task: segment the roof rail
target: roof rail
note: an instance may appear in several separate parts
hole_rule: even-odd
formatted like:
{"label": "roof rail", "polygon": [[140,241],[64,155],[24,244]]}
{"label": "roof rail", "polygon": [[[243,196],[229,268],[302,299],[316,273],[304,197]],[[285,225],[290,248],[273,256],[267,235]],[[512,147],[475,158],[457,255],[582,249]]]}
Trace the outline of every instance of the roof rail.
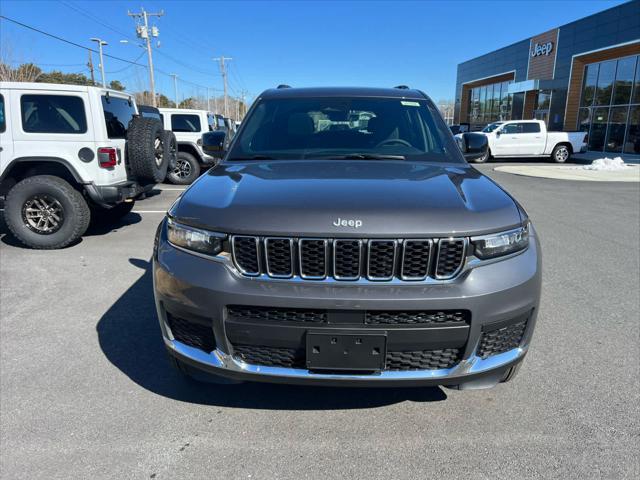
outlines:
{"label": "roof rail", "polygon": [[410,88],[406,85],[398,85],[393,88],[397,89],[407,90]]}
{"label": "roof rail", "polygon": [[281,84],[277,86],[277,89],[280,89],[291,88],[291,86],[286,84]]}

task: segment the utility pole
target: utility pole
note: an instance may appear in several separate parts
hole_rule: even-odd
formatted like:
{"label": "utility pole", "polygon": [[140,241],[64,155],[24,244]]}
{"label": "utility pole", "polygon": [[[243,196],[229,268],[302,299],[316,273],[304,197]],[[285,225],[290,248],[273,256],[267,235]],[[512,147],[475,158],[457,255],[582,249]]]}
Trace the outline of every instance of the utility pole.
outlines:
{"label": "utility pole", "polygon": [[88,67],[90,71],[90,75],[92,84],[95,84],[94,67],[92,60],[92,51],[88,49],[88,60],[87,67]]}
{"label": "utility pole", "polygon": [[156,26],[149,29],[148,17],[153,16],[159,17],[164,15],[164,10],[157,13],[150,13],[141,8],[141,13],[134,13],[128,12],[128,16],[136,18],[142,18],[144,22],[144,25],[137,25],[136,32],[138,37],[146,41],[146,45],[148,58],[148,63],[150,83],[150,91],[152,99],[152,105],[157,108],[157,101],[155,93],[155,85],[153,63],[152,55],[151,38],[159,36],[159,32]]}
{"label": "utility pole", "polygon": [[98,44],[99,50],[100,63],[99,65],[100,67],[102,84],[103,88],[106,88],[106,82],[104,69],[103,52],[103,46],[107,45],[108,43],[98,38],[91,38],[90,40],[95,42]]}
{"label": "utility pole", "polygon": [[170,74],[171,77],[173,77],[174,83],[175,107],[178,108],[178,92],[177,81],[178,75],[176,74]]}
{"label": "utility pole", "polygon": [[228,104],[227,81],[227,76],[225,64],[225,61],[229,61],[233,58],[221,56],[213,59],[215,61],[220,61],[220,69],[223,80],[224,96],[224,116],[228,118]]}
{"label": "utility pole", "polygon": [[211,111],[210,104],[210,100],[209,87],[206,87],[207,101],[207,111],[209,112]]}

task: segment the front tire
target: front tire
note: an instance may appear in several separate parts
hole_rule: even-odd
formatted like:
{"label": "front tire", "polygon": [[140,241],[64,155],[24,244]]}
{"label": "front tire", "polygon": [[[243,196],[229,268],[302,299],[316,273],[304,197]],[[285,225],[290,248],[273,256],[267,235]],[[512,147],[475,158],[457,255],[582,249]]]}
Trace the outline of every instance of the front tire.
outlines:
{"label": "front tire", "polygon": [[560,144],[555,146],[552,152],[551,157],[554,162],[559,163],[564,163],[569,160],[571,156],[571,152],[568,146],[564,144]]}
{"label": "front tire", "polygon": [[175,168],[167,174],[167,180],[172,183],[178,185],[188,185],[197,179],[200,174],[200,166],[196,158],[191,154],[184,152],[178,152],[178,155]]}
{"label": "front tire", "polygon": [[487,150],[483,156],[475,159],[474,158],[473,163],[485,163],[489,161],[491,157],[491,153],[489,149],[487,149]]}
{"label": "front tire", "polygon": [[58,177],[47,175],[40,175],[27,178],[15,185],[9,192],[6,198],[4,214],[6,224],[13,235],[25,245],[35,249],[56,249],[63,248],[74,242],[84,234],[89,224],[91,215],[88,205],[82,194],[75,189],[66,181]]}

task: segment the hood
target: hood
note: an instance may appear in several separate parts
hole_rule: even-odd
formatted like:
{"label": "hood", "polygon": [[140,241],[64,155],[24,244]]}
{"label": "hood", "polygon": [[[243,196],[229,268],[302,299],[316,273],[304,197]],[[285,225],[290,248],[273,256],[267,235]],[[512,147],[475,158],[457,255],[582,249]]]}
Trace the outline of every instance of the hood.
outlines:
{"label": "hood", "polygon": [[211,170],[187,189],[170,213],[180,222],[224,233],[334,237],[389,237],[400,238],[481,234],[519,225],[521,221],[518,209],[511,197],[489,179],[467,164],[439,164],[406,161],[324,160],[287,160],[221,164]]}

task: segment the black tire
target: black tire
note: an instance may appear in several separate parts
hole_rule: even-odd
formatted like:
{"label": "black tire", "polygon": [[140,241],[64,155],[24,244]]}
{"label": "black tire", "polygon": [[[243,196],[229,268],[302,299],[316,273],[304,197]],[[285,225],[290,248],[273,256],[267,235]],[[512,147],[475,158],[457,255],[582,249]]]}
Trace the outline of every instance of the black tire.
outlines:
{"label": "black tire", "polygon": [[173,368],[181,375],[185,378],[194,382],[203,383],[223,385],[231,385],[243,383],[242,381],[227,378],[204,372],[190,366],[174,357],[174,356],[168,353],[168,359],[171,366]]}
{"label": "black tire", "polygon": [[191,154],[184,152],[178,152],[176,167],[167,174],[167,180],[176,185],[188,185],[197,179],[200,174],[200,165],[196,158]]}
{"label": "black tire", "polygon": [[91,221],[95,224],[110,224],[116,222],[126,215],[131,212],[135,204],[135,200],[130,202],[122,202],[113,207],[108,209],[97,205],[93,205],[90,207],[91,211]]}
{"label": "black tire", "polygon": [[571,149],[568,145],[564,144],[560,144],[555,146],[552,152],[551,157],[552,160],[557,163],[564,163],[568,161],[571,157]]}
{"label": "black tire", "polygon": [[477,159],[472,160],[473,163],[485,163],[489,161],[491,157],[491,153],[489,149],[487,149],[486,153],[481,157],[475,158]]}
{"label": "black tire", "polygon": [[127,130],[127,159],[131,172],[139,183],[144,185],[162,182],[166,176],[169,158],[165,154],[164,140],[165,136],[162,125],[157,119],[141,117],[134,117]]}
{"label": "black tire", "polygon": [[66,181],[58,177],[49,175],[40,175],[27,178],[18,183],[11,189],[6,197],[4,215],[6,224],[14,236],[26,246],[37,249],[57,249],[65,247],[74,242],[84,234],[90,222],[90,210],[84,197]]}
{"label": "black tire", "polygon": [[174,170],[176,166],[178,150],[177,147],[177,141],[174,133],[165,129],[163,143],[165,151],[165,155],[167,158],[167,172],[170,172]]}

